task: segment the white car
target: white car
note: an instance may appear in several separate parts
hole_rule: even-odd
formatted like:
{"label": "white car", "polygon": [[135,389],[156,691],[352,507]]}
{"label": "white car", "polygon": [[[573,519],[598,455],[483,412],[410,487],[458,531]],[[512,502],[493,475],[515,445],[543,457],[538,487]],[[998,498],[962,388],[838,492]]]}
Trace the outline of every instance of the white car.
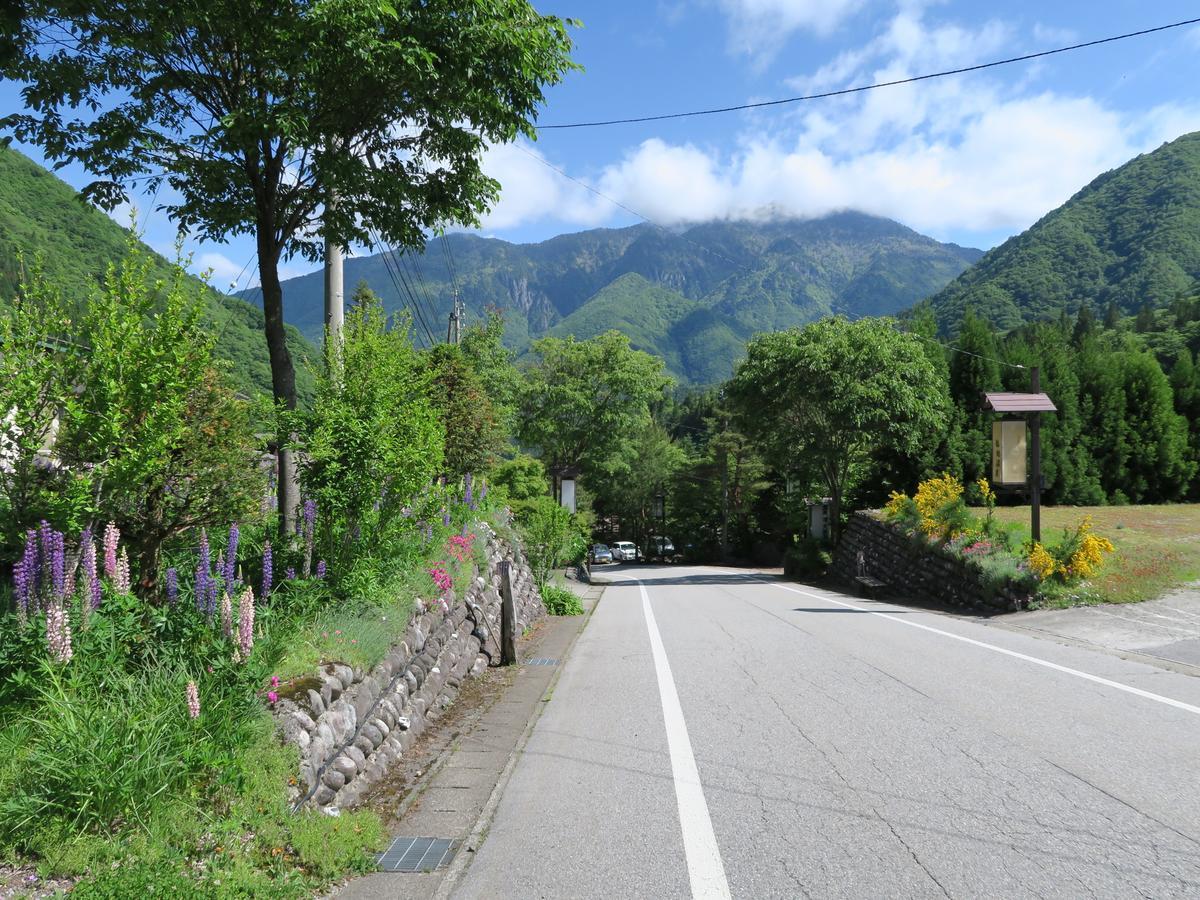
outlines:
{"label": "white car", "polygon": [[634,543],[627,541],[619,541],[610,545],[614,561],[629,562],[637,561],[639,554],[638,549]]}

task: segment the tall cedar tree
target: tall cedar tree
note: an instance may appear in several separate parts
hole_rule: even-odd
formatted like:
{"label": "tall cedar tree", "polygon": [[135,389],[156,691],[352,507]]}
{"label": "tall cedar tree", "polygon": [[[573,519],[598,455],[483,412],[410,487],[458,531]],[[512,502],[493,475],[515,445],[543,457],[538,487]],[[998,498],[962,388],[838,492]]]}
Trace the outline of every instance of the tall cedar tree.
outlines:
{"label": "tall cedar tree", "polygon": [[[452,223],[471,225],[497,199],[500,185],[480,169],[484,146],[534,135],[533,121],[545,90],[573,67],[566,21],[539,13],[525,0],[298,0],[289,4],[268,0],[66,0],[28,0],[18,34],[16,57],[0,73],[24,83],[25,110],[0,121],[60,163],[78,162],[99,178],[83,194],[104,207],[113,208],[135,182],[156,193],[163,181],[171,188],[163,207],[179,224],[207,241],[248,233],[255,237],[275,401],[288,410],[296,407],[295,371],[286,343],[279,262],[296,254],[317,261],[326,236],[339,244],[375,246],[377,235],[397,246],[422,247],[428,232]],[[281,527],[286,529],[296,513],[295,462],[286,447],[279,452]]]}

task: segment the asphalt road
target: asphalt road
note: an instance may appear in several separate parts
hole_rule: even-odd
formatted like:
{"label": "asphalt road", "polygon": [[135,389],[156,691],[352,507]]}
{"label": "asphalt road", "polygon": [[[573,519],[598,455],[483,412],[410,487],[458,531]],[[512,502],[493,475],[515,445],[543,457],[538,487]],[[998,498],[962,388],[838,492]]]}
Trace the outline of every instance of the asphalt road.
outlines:
{"label": "asphalt road", "polygon": [[630,580],[609,587],[577,644],[505,790],[488,835],[456,889],[463,898],[706,897],[1200,897],[1200,679],[970,620],[872,602],[734,570],[628,567],[611,573]]}

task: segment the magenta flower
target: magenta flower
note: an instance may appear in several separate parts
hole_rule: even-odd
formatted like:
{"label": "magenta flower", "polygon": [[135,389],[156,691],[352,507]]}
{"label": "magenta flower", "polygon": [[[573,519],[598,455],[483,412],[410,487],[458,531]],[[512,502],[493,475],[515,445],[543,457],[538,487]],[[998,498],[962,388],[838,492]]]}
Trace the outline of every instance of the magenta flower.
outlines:
{"label": "magenta flower", "polygon": [[270,680],[272,688],[278,687],[280,683],[280,679],[278,675],[273,675]]}
{"label": "magenta flower", "polygon": [[278,702],[278,695],[275,691],[271,691],[267,693],[267,697],[270,703],[274,704]]}
{"label": "magenta flower", "polygon": [[104,575],[111,579],[116,577],[117,571],[117,547],[120,537],[120,532],[115,523],[110,521],[105,528],[103,539],[104,557]]}

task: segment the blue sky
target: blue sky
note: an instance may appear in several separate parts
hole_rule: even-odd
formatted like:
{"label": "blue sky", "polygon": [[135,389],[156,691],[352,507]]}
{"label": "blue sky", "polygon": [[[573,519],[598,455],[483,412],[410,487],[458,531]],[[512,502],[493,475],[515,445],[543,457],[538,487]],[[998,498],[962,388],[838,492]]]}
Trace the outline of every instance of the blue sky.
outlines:
{"label": "blue sky", "polygon": [[[553,172],[547,162],[657,223],[670,226],[718,218],[756,218],[775,215],[813,216],[848,207],[891,217],[936,238],[987,249],[1030,225],[1097,175],[1184,133],[1200,129],[1200,28],[1191,27],[1008,67],[856,95],[752,112],[604,128],[542,132],[537,144],[489,148],[484,166],[504,185],[502,199],[483,224],[483,234],[524,242],[591,227],[631,225],[639,218]],[[580,19],[575,57],[586,69],[550,91],[542,124],[643,115],[736,104],[892,79],[1032,52],[1198,16],[1197,4],[1180,0],[1085,2],[977,2],[973,0],[642,0],[537,0],[540,10]],[[189,244],[197,268],[212,267],[215,286],[226,288],[254,252],[250,240],[224,245]],[[162,251],[174,244],[174,225],[135,196],[148,241]],[[0,83],[0,110],[20,103],[16,85]],[[76,186],[87,182],[87,174],[72,168],[61,173]],[[283,274],[296,275],[312,267],[293,259]]]}

